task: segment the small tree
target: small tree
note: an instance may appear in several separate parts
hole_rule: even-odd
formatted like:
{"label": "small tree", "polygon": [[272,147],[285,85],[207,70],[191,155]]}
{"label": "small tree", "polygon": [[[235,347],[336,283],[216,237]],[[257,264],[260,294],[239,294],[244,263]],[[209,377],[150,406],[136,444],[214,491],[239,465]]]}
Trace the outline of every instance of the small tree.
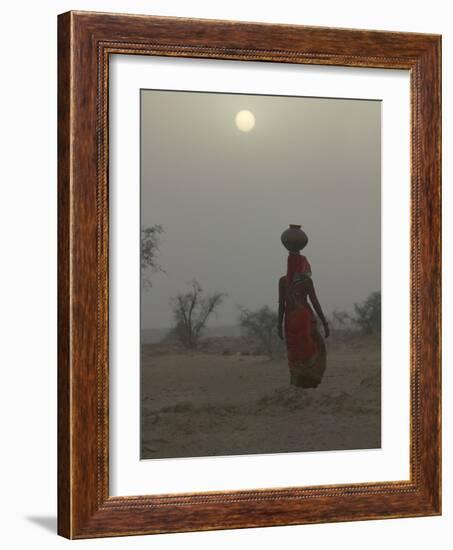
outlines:
{"label": "small tree", "polygon": [[208,295],[204,295],[204,292],[199,283],[194,279],[191,284],[191,288],[188,292],[179,294],[171,300],[175,324],[174,333],[183,345],[187,348],[191,349],[196,347],[209,318],[224,301],[226,294],[218,292]]}
{"label": "small tree", "polygon": [[353,323],[360,327],[360,328],[364,334],[379,333],[381,332],[381,293],[378,291],[370,294],[366,300],[360,304],[354,303],[355,316],[351,317]]}
{"label": "small tree", "polygon": [[282,350],[282,345],[277,335],[276,329],[278,321],[278,314],[272,310],[267,306],[265,306],[257,310],[251,311],[242,307],[239,319],[239,325],[244,329],[247,334],[258,341],[267,355],[272,359],[277,351]]}
{"label": "small tree", "polygon": [[141,227],[141,262],[142,282],[143,288],[149,288],[152,286],[148,274],[151,272],[162,272],[164,271],[158,263],[156,259],[159,248],[160,240],[160,236],[164,231],[161,225],[157,224],[151,227]]}
{"label": "small tree", "polygon": [[336,310],[332,311],[331,319],[329,323],[331,327],[333,333],[348,332],[352,331],[352,319],[351,315],[344,311]]}
{"label": "small tree", "polygon": [[340,328],[344,328],[348,323],[349,320],[350,322],[350,315],[347,313],[343,311],[334,310],[332,313],[332,322],[337,326]]}

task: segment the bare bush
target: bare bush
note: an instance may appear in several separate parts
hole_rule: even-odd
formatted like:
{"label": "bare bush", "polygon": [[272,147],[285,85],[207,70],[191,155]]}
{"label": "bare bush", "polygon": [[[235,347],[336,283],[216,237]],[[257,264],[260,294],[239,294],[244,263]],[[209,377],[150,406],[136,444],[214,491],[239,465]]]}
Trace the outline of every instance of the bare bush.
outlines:
{"label": "bare bush", "polygon": [[283,346],[277,334],[277,330],[278,318],[277,313],[271,310],[267,305],[257,310],[251,311],[242,307],[239,319],[239,324],[249,336],[257,339],[265,354],[272,358],[278,353],[283,352]]}
{"label": "bare bush", "polygon": [[197,281],[193,280],[191,284],[191,289],[187,292],[176,295],[171,301],[175,323],[174,332],[180,342],[187,348],[192,349],[197,347],[200,338],[209,318],[223,302],[226,296],[226,293],[216,292],[207,296]]}
{"label": "bare bush", "polygon": [[372,292],[365,301],[359,304],[354,304],[355,315],[352,320],[361,330],[364,334],[381,333],[381,292]]}
{"label": "bare bush", "polygon": [[142,285],[145,289],[152,287],[149,275],[151,272],[165,272],[157,262],[157,254],[159,250],[160,236],[164,231],[162,225],[156,224],[150,227],[141,227],[141,256],[140,256],[142,280]]}
{"label": "bare bush", "polygon": [[372,334],[381,332],[381,292],[377,291],[372,293],[361,303],[354,303],[354,310],[355,314],[350,314],[346,312],[335,310],[332,315],[334,322],[341,329],[347,328],[349,323],[356,326],[364,334]]}

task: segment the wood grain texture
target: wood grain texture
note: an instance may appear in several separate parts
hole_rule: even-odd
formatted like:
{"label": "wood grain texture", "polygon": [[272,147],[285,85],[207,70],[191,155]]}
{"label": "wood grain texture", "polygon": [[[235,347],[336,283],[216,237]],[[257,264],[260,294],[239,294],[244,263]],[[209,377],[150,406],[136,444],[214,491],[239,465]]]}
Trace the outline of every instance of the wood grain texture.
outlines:
{"label": "wood grain texture", "polygon": [[70,333],[69,272],[70,255],[69,248],[69,238],[70,210],[69,206],[70,188],[70,87],[69,43],[70,21],[69,15],[61,16],[59,21],[58,44],[58,223],[58,532],[70,535],[71,498],[70,447],[71,426],[70,421]]}
{"label": "wood grain texture", "polygon": [[[58,476],[58,533],[69,538],[76,538],[356,520],[440,514],[440,395],[440,268],[440,184],[440,107],[440,36],[430,35],[157,17],[71,12],[59,16],[59,124],[58,135],[59,171],[59,259]],[[110,54],[133,54],[348,66],[410,70],[411,78],[411,425],[410,481],[404,481],[315,487],[122,497],[109,497],[108,478],[108,64]]]}

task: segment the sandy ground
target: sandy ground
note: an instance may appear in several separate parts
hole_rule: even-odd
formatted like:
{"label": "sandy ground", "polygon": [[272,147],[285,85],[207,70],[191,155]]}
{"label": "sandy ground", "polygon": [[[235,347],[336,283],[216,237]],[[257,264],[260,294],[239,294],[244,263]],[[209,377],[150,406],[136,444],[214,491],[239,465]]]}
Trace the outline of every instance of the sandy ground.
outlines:
{"label": "sandy ground", "polygon": [[369,338],[355,338],[350,341],[328,345],[327,369],[321,385],[315,389],[301,389],[290,386],[288,368],[285,358],[270,360],[263,356],[235,354],[225,355],[197,352],[162,354],[144,353],[142,361],[142,458],[189,457],[265,453],[379,448],[381,437],[380,398],[381,394],[379,342]]}

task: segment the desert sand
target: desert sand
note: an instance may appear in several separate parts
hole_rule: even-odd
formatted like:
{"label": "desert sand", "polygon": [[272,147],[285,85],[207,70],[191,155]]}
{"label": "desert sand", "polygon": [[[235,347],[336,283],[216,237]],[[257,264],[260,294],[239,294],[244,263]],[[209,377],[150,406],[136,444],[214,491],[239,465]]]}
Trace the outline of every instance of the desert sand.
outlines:
{"label": "desert sand", "polygon": [[288,452],[369,449],[379,448],[381,444],[381,414],[380,345],[378,337],[353,335],[345,338],[332,338],[327,341],[327,369],[321,385],[315,389],[302,389],[290,386],[288,369],[285,357],[270,359],[265,356],[223,349],[217,340],[217,346],[206,346],[198,351],[166,350],[159,346],[144,346],[142,354],[141,458],[198,457]]}

